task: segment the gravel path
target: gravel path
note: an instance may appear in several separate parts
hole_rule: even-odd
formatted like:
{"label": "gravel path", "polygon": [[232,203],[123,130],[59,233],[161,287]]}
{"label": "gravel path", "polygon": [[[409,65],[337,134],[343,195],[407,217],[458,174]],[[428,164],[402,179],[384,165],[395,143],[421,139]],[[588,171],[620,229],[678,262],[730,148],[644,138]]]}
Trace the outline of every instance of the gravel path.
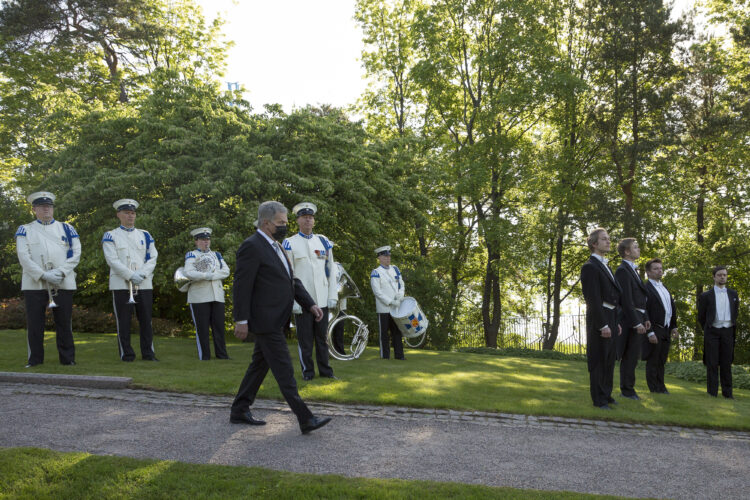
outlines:
{"label": "gravel path", "polygon": [[333,423],[306,436],[300,434],[295,418],[284,404],[268,400],[256,402],[253,414],[267,420],[268,425],[259,428],[228,423],[229,397],[204,396],[124,389],[90,389],[0,382],[0,447],[32,446],[63,451],[83,451],[96,454],[177,460],[186,462],[257,466],[298,472],[340,474],[350,476],[437,480],[525,488],[667,498],[748,498],[750,490],[750,433],[702,430],[664,426],[621,424],[579,419],[370,406],[310,404],[314,414],[334,416]]}

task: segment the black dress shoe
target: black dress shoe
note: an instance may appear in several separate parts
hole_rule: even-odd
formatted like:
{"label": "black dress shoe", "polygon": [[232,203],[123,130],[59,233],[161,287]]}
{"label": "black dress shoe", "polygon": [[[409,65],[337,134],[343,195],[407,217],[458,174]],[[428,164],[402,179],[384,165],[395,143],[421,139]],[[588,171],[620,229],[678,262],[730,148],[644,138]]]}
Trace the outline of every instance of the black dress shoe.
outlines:
{"label": "black dress shoe", "polygon": [[254,418],[249,410],[245,412],[240,414],[230,414],[230,422],[236,424],[261,425],[265,425],[266,423],[265,421]]}
{"label": "black dress shoe", "polygon": [[25,368],[31,368],[38,365],[38,364],[42,364],[40,363],[30,363],[26,365],[25,364]]}
{"label": "black dress shoe", "polygon": [[612,408],[607,404],[605,404],[600,406],[597,408],[604,410],[612,410]]}
{"label": "black dress shoe", "polygon": [[338,377],[332,374],[333,375],[328,375],[327,378],[335,380],[341,380]]}
{"label": "black dress shoe", "polygon": [[69,362],[65,362],[62,363],[60,364],[68,366],[72,366],[76,365],[75,361],[71,361]]}
{"label": "black dress shoe", "polygon": [[314,430],[319,429],[328,423],[333,419],[330,417],[324,417],[322,418],[313,416],[311,419],[304,423],[300,423],[300,427],[302,434],[307,434]]}
{"label": "black dress shoe", "polygon": [[306,381],[310,381],[315,377],[312,375],[304,375],[303,378]]}
{"label": "black dress shoe", "polygon": [[621,396],[629,399],[636,400],[640,400],[641,398],[636,394],[630,395],[626,395],[621,393]]}
{"label": "black dress shoe", "polygon": [[722,396],[726,399],[734,399],[733,395],[729,394],[731,395],[724,395]]}
{"label": "black dress shoe", "polygon": [[617,405],[618,403],[615,399],[611,398],[610,398],[608,402],[609,405]]}
{"label": "black dress shoe", "polygon": [[665,394],[669,395],[670,394],[668,390],[666,388],[658,392],[662,393],[660,394]]}
{"label": "black dress shoe", "polygon": [[155,357],[143,358],[144,361],[150,361],[157,362],[160,360]]}

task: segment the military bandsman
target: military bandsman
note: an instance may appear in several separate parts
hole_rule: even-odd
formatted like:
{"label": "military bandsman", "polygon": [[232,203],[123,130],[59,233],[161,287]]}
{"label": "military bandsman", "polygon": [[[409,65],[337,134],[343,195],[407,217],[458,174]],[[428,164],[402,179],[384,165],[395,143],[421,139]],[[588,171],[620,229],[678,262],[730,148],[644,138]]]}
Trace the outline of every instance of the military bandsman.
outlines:
{"label": "military bandsman", "polygon": [[75,365],[75,349],[72,331],[72,302],[76,285],[74,268],[78,265],[81,254],[80,237],[71,225],[54,219],[54,204],[55,196],[49,192],[36,192],[27,197],[37,220],[19,227],[15,235],[18,257],[23,270],[21,287],[24,294],[27,322],[27,332],[28,350],[27,368],[44,363],[44,338],[45,312],[48,307],[52,310],[56,331],[56,340],[60,363],[64,365]]}
{"label": "military bandsman", "polygon": [[104,234],[102,242],[105,258],[110,268],[109,288],[112,290],[120,359],[124,361],[134,361],[135,354],[130,342],[130,328],[132,312],[134,307],[140,326],[140,344],[142,359],[149,361],[158,361],[155,355],[153,343],[152,316],[153,298],[152,279],[158,255],[154,240],[148,231],[135,228],[136,210],[140,204],[134,199],[120,199],[113,204],[120,226]]}
{"label": "military bandsman", "polygon": [[401,360],[405,359],[403,350],[402,335],[390,314],[391,308],[399,307],[404,297],[405,288],[403,279],[398,267],[391,264],[391,246],[382,246],[375,250],[380,265],[370,273],[371,286],[376,300],[376,310],[379,322],[380,356],[384,359],[390,358],[390,343],[392,342],[395,358]]}
{"label": "military bandsman", "polygon": [[188,252],[185,256],[184,275],[191,280],[187,294],[187,299],[196,329],[196,340],[199,360],[210,360],[211,356],[209,344],[209,327],[213,333],[214,352],[217,359],[229,359],[226,348],[225,339],[225,301],[222,281],[230,275],[229,267],[219,252],[210,250],[212,229],[207,227],[202,227],[189,232],[194,237],[196,249]]}
{"label": "military bandsman", "polygon": [[312,313],[301,308],[296,302],[293,308],[298,339],[299,356],[304,380],[313,380],[315,370],[312,357],[314,343],[319,374],[323,377],[335,378],[333,370],[329,364],[329,356],[327,342],[328,316],[329,309],[334,308],[337,302],[337,285],[334,276],[330,276],[335,273],[331,242],[324,236],[313,233],[317,208],[313,203],[305,202],[296,205],[292,210],[296,215],[299,228],[298,234],[284,240],[283,246],[292,262],[295,276],[298,277],[315,302],[323,306],[324,318],[317,323]]}

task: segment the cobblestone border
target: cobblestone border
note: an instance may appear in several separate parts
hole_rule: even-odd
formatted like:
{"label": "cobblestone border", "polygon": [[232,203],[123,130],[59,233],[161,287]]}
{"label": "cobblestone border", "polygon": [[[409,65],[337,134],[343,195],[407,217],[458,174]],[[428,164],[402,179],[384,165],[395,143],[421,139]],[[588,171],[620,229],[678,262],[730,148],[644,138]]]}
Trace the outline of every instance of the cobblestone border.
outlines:
{"label": "cobblestone border", "polygon": [[[313,413],[322,415],[416,421],[441,421],[491,426],[534,428],[547,429],[564,428],[604,434],[654,436],[693,439],[725,440],[750,442],[750,432],[693,428],[651,424],[641,424],[548,416],[540,416],[474,411],[468,411],[365,405],[348,405],[332,403],[310,402],[309,406]],[[232,397],[126,389],[113,390],[29,384],[0,383],[0,395],[27,394],[118,400],[149,404],[163,404],[210,408],[224,408],[228,411],[232,401]],[[282,401],[258,399],[252,408],[269,411],[290,412],[289,407]]]}

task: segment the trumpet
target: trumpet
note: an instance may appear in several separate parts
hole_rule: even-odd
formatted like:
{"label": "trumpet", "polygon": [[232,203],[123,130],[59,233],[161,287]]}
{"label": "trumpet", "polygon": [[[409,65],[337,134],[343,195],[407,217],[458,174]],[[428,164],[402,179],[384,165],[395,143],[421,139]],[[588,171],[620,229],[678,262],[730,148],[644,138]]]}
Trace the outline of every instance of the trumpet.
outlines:
{"label": "trumpet", "polygon": [[[59,306],[54,302],[54,297],[57,293],[57,289],[52,288],[49,282],[45,281],[46,285],[46,288],[48,292],[49,301],[48,308],[55,308]],[[54,269],[54,265],[50,262],[45,262],[44,256],[41,256],[42,264],[43,268],[47,271]]]}
{"label": "trumpet", "polygon": [[[130,280],[128,280],[129,293],[129,297],[128,304],[136,304],[134,297],[138,292],[138,285],[136,285]],[[137,271],[137,267],[135,262],[131,262],[128,256],[128,266],[131,271]]]}

